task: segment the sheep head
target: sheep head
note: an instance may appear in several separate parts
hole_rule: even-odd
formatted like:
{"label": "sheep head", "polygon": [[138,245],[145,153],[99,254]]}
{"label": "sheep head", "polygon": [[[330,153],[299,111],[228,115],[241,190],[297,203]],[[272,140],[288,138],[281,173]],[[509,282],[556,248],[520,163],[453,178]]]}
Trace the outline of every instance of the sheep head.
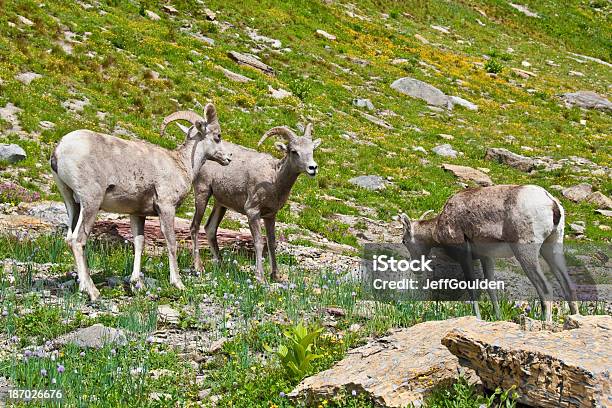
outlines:
{"label": "sheep head", "polygon": [[432,211],[429,210],[422,214],[419,220],[414,221],[410,219],[408,215],[403,213],[399,217],[403,227],[402,242],[406,247],[410,253],[412,258],[417,258],[423,255],[427,256],[434,245],[433,231],[434,223],[430,220],[424,220],[424,217]]}
{"label": "sheep head", "polygon": [[190,111],[178,111],[166,117],[163,121],[161,127],[161,134],[163,135],[168,125],[173,122],[184,120],[190,123],[192,127],[187,127],[177,122],[177,126],[185,133],[187,140],[195,140],[196,144],[194,151],[194,155],[203,154],[206,158],[217,162],[223,165],[228,165],[231,160],[231,156],[226,153],[221,138],[221,130],[214,104],[208,103],[205,108],[206,119],[194,112]]}
{"label": "sheep head", "polygon": [[321,139],[312,140],[312,122],[306,126],[304,136],[298,136],[292,130],[285,126],[275,127],[269,130],[263,135],[258,144],[261,145],[269,136],[279,136],[285,139],[286,143],[278,142],[275,143],[276,148],[285,153],[290,165],[300,173],[304,172],[312,177],[316,176],[318,170],[318,166],[313,157],[314,151],[321,143]]}

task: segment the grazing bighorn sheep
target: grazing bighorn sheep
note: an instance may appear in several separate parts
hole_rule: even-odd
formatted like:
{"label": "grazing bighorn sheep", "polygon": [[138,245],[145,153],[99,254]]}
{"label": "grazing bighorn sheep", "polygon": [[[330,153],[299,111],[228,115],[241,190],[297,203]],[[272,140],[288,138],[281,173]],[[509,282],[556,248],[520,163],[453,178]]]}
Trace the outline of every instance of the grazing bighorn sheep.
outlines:
{"label": "grazing bighorn sheep", "polygon": [[266,132],[257,144],[260,145],[270,136],[276,135],[284,138],[288,144],[277,142],[276,147],[287,154],[281,159],[275,158],[269,154],[263,153],[230,143],[226,143],[226,149],[233,154],[233,162],[221,173],[214,164],[206,164],[201,168],[194,185],[196,209],[191,226],[194,264],[197,270],[203,270],[198,247],[198,232],[208,201],[212,195],[215,200],[215,204],[205,226],[206,234],[213,256],[213,260],[217,262],[221,260],[216,234],[219,225],[228,208],[247,216],[254,243],[256,255],[256,278],[263,282],[263,242],[260,226],[260,219],[264,219],[272,279],[278,280],[278,272],[275,253],[276,246],[275,233],[275,221],[277,212],[283,207],[298,176],[304,172],[313,177],[317,174],[318,165],[313,158],[313,152],[321,143],[320,139],[312,140],[312,124],[307,124],[304,136],[298,136],[287,127],[275,127]]}
{"label": "grazing bighorn sheep", "polygon": [[[427,255],[433,247],[438,248],[460,264],[467,280],[474,281],[473,260],[480,259],[485,279],[494,281],[494,258],[516,257],[540,297],[544,319],[550,322],[552,289],[541,269],[538,254],[542,255],[559,282],[572,313],[578,313],[574,286],[568,274],[563,251],[564,223],[564,210],[559,202],[543,188],[532,185],[501,185],[461,191],[450,198],[439,215],[433,219],[412,221],[403,213],[401,217],[404,228],[403,242],[413,257]],[[496,315],[500,317],[499,307],[494,289],[488,290]],[[469,291],[475,314],[480,317],[474,291]]]}
{"label": "grazing bighorn sheep", "polygon": [[184,288],[178,272],[174,226],[175,210],[185,198],[202,164],[209,158],[226,166],[231,160],[219,138],[221,131],[215,108],[211,103],[205,107],[206,119],[192,112],[184,111],[175,112],[164,119],[162,126],[162,136],[168,123],[179,120],[185,120],[191,123],[191,128],[182,127],[186,134],[186,141],[173,151],[142,141],[131,141],[87,130],[78,130],[65,135],[57,145],[50,160],[55,180],[66,205],[69,221],[66,239],[74,255],[78,273],[80,290],[89,294],[91,300],[96,300],[100,295],[89,275],[84,250],[85,244],[99,210],[130,215],[135,251],[133,272],[130,281],[135,288],[143,287],[140,272],[141,255],[143,250],[145,216],[159,215],[161,229],[167,243],[170,268],[170,282],[180,289]]}

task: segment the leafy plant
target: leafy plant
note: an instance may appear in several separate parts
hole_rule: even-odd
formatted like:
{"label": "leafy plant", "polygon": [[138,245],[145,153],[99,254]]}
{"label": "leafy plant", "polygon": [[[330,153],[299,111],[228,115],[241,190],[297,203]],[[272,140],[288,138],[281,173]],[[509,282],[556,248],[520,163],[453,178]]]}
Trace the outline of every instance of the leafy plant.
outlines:
{"label": "leafy plant", "polygon": [[316,340],[322,332],[322,327],[309,332],[307,328],[300,323],[297,325],[289,328],[283,331],[283,335],[288,339],[287,345],[282,344],[275,350],[265,344],[264,347],[267,351],[276,353],[280,359],[281,363],[291,378],[298,381],[306,376],[312,368],[311,362],[316,359],[321,358],[321,356],[314,353],[313,348]]}
{"label": "leafy plant", "polygon": [[301,79],[296,79],[289,83],[289,87],[293,94],[297,96],[302,101],[306,99],[310,95],[312,87],[310,83],[305,80]]}
{"label": "leafy plant", "polygon": [[504,67],[503,64],[494,58],[491,58],[485,63],[484,67],[487,72],[492,73],[498,74],[502,72]]}
{"label": "leafy plant", "polygon": [[450,388],[437,391],[425,401],[428,408],[479,408],[483,407],[490,408],[515,408],[516,402],[518,395],[514,390],[515,386],[505,391],[499,388],[495,390],[495,392],[489,396],[483,396],[478,393],[473,385],[471,385],[462,377]]}

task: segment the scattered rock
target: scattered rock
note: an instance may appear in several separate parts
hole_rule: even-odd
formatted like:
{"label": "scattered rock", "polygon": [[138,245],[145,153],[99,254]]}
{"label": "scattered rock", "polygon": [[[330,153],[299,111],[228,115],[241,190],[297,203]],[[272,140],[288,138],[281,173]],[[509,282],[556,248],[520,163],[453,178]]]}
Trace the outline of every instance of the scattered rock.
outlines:
{"label": "scattered rock", "polygon": [[571,231],[579,235],[584,234],[585,232],[585,226],[581,224],[575,223],[571,223],[569,224]]}
{"label": "scattered rock", "polygon": [[441,32],[445,34],[450,34],[450,32],[449,27],[445,27],[436,25],[431,25],[430,27],[435,30]]}
{"label": "scattered rock", "polygon": [[231,51],[227,53],[233,60],[242,65],[246,65],[259,70],[267,74],[272,74],[274,73],[273,69],[253,56],[249,54],[243,54],[235,51]]}
{"label": "scattered rock", "polygon": [[568,74],[571,76],[584,77],[585,75],[585,74],[579,71],[576,71],[570,70]]}
{"label": "scattered rock", "polygon": [[169,401],[172,399],[172,395],[171,395],[167,393],[153,392],[149,394],[149,399],[152,401],[163,402],[167,400]]}
{"label": "scattered rock", "polygon": [[218,353],[223,350],[222,349],[224,345],[228,340],[227,338],[223,337],[212,342],[208,348],[206,348],[205,353],[208,354],[214,354]]}
{"label": "scattered rock", "polygon": [[537,18],[541,17],[536,13],[530,10],[525,6],[519,4],[509,3],[509,5],[527,16]]}
{"label": "scattered rock", "polygon": [[277,99],[283,99],[292,96],[292,93],[283,89],[279,88],[280,89],[275,89],[268,85],[268,89],[272,98]]}
{"label": "scattered rock", "polygon": [[464,370],[457,360],[439,341],[455,328],[460,327],[477,329],[481,322],[472,316],[463,318],[426,322],[404,329],[395,330],[388,336],[374,340],[365,345],[349,351],[346,357],[331,368],[303,380],[289,395],[294,401],[315,407],[318,401],[332,398],[340,393],[350,394],[354,391],[358,394],[364,394],[377,406],[391,407],[422,406],[424,398],[437,386],[450,386],[462,372],[469,383],[478,383],[477,378],[472,370]]}
{"label": "scattered rock", "polygon": [[525,79],[529,79],[531,77],[536,77],[537,75],[533,72],[524,70],[517,68],[512,68],[512,71],[518,75],[519,76]]}
{"label": "scattered rock", "polygon": [[172,15],[176,15],[178,14],[178,10],[174,7],[170,5],[165,5],[163,6],[162,7],[162,11]]}
{"label": "scattered rock", "polygon": [[564,327],[563,325],[564,330],[581,329],[595,329],[599,328],[607,330],[612,332],[612,316],[606,315],[591,315],[587,316],[579,315],[570,315],[565,318]]}
{"label": "scattered rock", "polygon": [[611,199],[602,193],[598,191],[591,193],[586,199],[587,202],[597,205],[600,208],[608,209],[612,209],[612,199]]}
{"label": "scattered rock", "polygon": [[464,107],[469,110],[473,111],[477,111],[479,107],[475,104],[467,100],[457,96],[450,96],[449,98],[451,106],[451,108],[455,106],[453,105],[458,105]]}
{"label": "scattered rock", "polygon": [[319,29],[317,29],[316,32],[317,35],[331,41],[335,41],[337,37],[323,30]]}
{"label": "scattered rock", "polygon": [[22,83],[26,85],[30,85],[31,82],[37,79],[42,77],[43,76],[39,74],[34,72],[25,72],[19,74],[15,76],[15,79]]}
{"label": "scattered rock", "polygon": [[64,108],[74,113],[82,112],[86,106],[90,103],[88,98],[85,96],[82,100],[72,99],[63,102],[62,105]]}
{"label": "scattered rock", "polygon": [[20,23],[29,26],[33,26],[34,24],[34,22],[25,17],[21,15],[17,15],[17,18]]}
{"label": "scattered rock", "polygon": [[217,68],[222,71],[225,76],[229,79],[235,82],[239,82],[244,83],[252,81],[252,79],[240,74],[234,72],[222,67],[218,66]]}
{"label": "scattered rock", "polygon": [[587,56],[570,52],[569,54],[570,54],[583,59],[598,63],[599,64],[604,65],[608,67],[612,68],[612,64],[608,62],[602,60],[598,58]]}
{"label": "scattered rock", "polygon": [[247,28],[246,31],[249,37],[254,41],[262,43],[262,42],[268,44],[273,48],[278,49],[282,48],[282,43],[280,40],[271,38],[258,34],[257,30],[249,28]]}
{"label": "scattered rock", "polygon": [[529,172],[535,169],[536,165],[536,161],[532,159],[512,152],[504,148],[488,148],[485,155],[485,160],[495,161],[501,163],[508,165],[517,169],[525,172]]}
{"label": "scattered rock", "polygon": [[425,44],[429,44],[429,42],[426,38],[421,35],[417,33],[413,36],[422,43]]}
{"label": "scattered rock", "polygon": [[386,182],[382,177],[375,175],[364,175],[349,179],[350,183],[355,185],[372,191],[376,191],[383,190],[386,186]]}
{"label": "scattered rock", "polygon": [[575,202],[579,202],[584,200],[591,195],[592,191],[592,186],[587,183],[583,183],[576,185],[563,189],[562,192],[563,196]]}
{"label": "scattered rock", "polygon": [[591,91],[579,91],[575,92],[562,94],[561,98],[567,106],[576,106],[587,109],[594,109],[599,110],[612,111],[612,102],[603,96]]}
{"label": "scattered rock", "polygon": [[207,20],[214,21],[216,20],[216,13],[213,11],[205,7],[204,12],[206,16]]}
{"label": "scattered rock", "polygon": [[159,305],[157,310],[158,316],[162,322],[174,324],[178,324],[180,317],[180,313],[165,303],[164,305]]}
{"label": "scattered rock", "polygon": [[123,345],[127,343],[126,333],[123,330],[106,327],[101,324],[95,324],[86,328],[79,329],[75,331],[59,337],[53,342],[57,345],[61,345],[74,344],[80,347],[89,348],[101,348],[110,343],[115,343],[119,345]]}
{"label": "scattered rock", "polygon": [[391,130],[395,128],[392,125],[385,121],[377,117],[364,112],[359,111],[360,115],[364,117],[364,118],[372,123],[373,123],[386,129]]}
{"label": "scattered rock", "polygon": [[146,17],[153,21],[157,21],[161,20],[161,17],[159,15],[154,12],[150,10],[145,10],[145,13]]}
{"label": "scattered rock", "polygon": [[391,88],[414,98],[420,99],[431,105],[448,108],[450,104],[449,97],[442,92],[442,91],[435,87],[422,81],[409,77],[405,77],[397,80],[391,84]]}
{"label": "scattered rock", "polygon": [[19,119],[17,115],[23,110],[12,103],[8,102],[3,108],[0,108],[0,119],[11,124],[11,128],[7,131],[18,133],[22,131]]}
{"label": "scattered rock", "polygon": [[41,121],[40,120],[39,125],[42,129],[52,129],[55,127],[55,123],[48,121]]}
{"label": "scattered rock", "polygon": [[13,144],[0,144],[0,161],[8,162],[12,164],[20,161],[26,159],[27,155],[25,151],[19,145]]}
{"label": "scattered rock", "polygon": [[478,327],[456,329],[443,338],[442,342],[466,366],[475,370],[486,388],[491,389],[501,388],[508,389],[514,385],[519,396],[518,402],[535,407],[555,408],[563,406],[584,407],[602,407],[610,405],[610,390],[612,386],[610,371],[612,364],[612,325],[610,316],[591,316],[581,324],[580,318],[576,319],[577,328],[556,333],[545,331],[530,332],[521,330],[518,325],[508,322],[481,322]]}
{"label": "scattered rock", "polygon": [[603,215],[607,217],[612,217],[612,210],[597,209],[596,212]]}
{"label": "scattered rock", "polygon": [[371,111],[375,110],[375,108],[372,102],[368,99],[356,98],[357,99],[353,99],[353,105],[358,107],[365,108]]}
{"label": "scattered rock", "polygon": [[431,150],[435,153],[441,156],[445,157],[456,158],[458,154],[458,152],[452,148],[453,147],[449,144],[444,144],[436,146]]}
{"label": "scattered rock", "polygon": [[482,186],[490,186],[494,184],[491,179],[488,175],[481,171],[470,167],[450,164],[443,164],[442,167],[444,170],[452,172],[456,176],[460,178],[460,179],[473,181],[478,184]]}

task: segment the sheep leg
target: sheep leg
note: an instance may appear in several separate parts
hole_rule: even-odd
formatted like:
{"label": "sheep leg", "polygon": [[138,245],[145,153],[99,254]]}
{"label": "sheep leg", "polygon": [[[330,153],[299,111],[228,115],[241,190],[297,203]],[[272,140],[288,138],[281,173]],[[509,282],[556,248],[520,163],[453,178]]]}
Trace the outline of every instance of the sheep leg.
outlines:
{"label": "sheep leg", "polygon": [[[473,258],[470,244],[466,241],[464,244],[451,247],[449,250],[451,256],[460,263],[465,279],[469,282],[475,281],[475,277],[473,267]],[[473,311],[477,318],[481,320],[481,316],[477,299],[475,289],[468,289],[468,292],[472,306]]]}
{"label": "sheep leg", "polygon": [[277,281],[281,278],[279,277],[277,264],[276,257],[276,248],[275,225],[275,217],[270,218],[264,218],[264,223],[266,231],[267,243],[269,257],[271,268],[271,278],[273,281]]}
{"label": "sheep leg", "polygon": [[562,245],[557,243],[544,243],[540,251],[540,252],[559,282],[565,297],[568,302],[571,314],[578,314],[579,312],[577,302],[577,298],[575,286],[568,274],[567,267]]}
{"label": "sheep leg", "polygon": [[81,208],[77,222],[70,241],[70,246],[74,255],[76,263],[79,282],[79,290],[89,295],[91,301],[95,301],[99,298],[100,294],[98,290],[95,286],[89,274],[85,252],[86,242],[95,221],[99,206],[81,202]]}
{"label": "sheep leg", "polygon": [[68,218],[68,229],[66,237],[66,242],[70,243],[72,239],[72,234],[75,229],[77,223],[80,212],[80,204],[75,201],[74,197],[74,193],[72,189],[66,184],[54,173],[54,177],[59,190],[62,197],[64,201],[67,212]]}
{"label": "sheep leg", "polygon": [[203,273],[203,268],[199,250],[199,239],[198,239],[200,227],[208,202],[211,196],[210,190],[201,191],[200,192],[196,184],[195,193],[195,210],[190,229],[192,244],[192,256],[195,270]]}
{"label": "sheep leg", "polygon": [[[485,256],[480,258],[483,271],[484,277],[490,282],[494,281],[495,277],[494,270],[494,260],[490,257]],[[501,319],[500,309],[497,297],[496,290],[492,289],[487,289],[490,298],[494,309],[495,315],[497,320]]]}
{"label": "sheep leg", "polygon": [[552,289],[547,279],[542,270],[539,260],[540,244],[513,244],[512,249],[514,254],[529,279],[534,286],[539,296],[543,312],[542,319],[548,322],[552,322],[552,301],[550,300],[552,295]]}
{"label": "sheep leg", "polygon": [[221,256],[217,238],[217,231],[220,224],[227,210],[227,208],[215,203],[211,214],[205,226],[206,235],[212,255],[213,261],[218,263],[221,262]]}
{"label": "sheep leg", "polygon": [[131,288],[136,290],[144,288],[144,284],[141,273],[141,259],[144,246],[145,237],[144,236],[144,226],[146,217],[134,215],[130,215],[130,219],[131,229],[134,242],[134,260],[133,271],[130,280]]}
{"label": "sheep leg", "polygon": [[185,287],[182,282],[179,274],[177,258],[177,247],[174,226],[175,208],[171,205],[166,207],[160,207],[158,213],[159,214],[160,226],[166,242],[168,251],[170,272],[170,283],[179,289],[184,291]]}
{"label": "sheep leg", "polygon": [[254,242],[256,261],[256,268],[255,277],[259,282],[264,282],[263,259],[263,241],[261,232],[260,217],[259,213],[253,213],[247,214],[249,225]]}

